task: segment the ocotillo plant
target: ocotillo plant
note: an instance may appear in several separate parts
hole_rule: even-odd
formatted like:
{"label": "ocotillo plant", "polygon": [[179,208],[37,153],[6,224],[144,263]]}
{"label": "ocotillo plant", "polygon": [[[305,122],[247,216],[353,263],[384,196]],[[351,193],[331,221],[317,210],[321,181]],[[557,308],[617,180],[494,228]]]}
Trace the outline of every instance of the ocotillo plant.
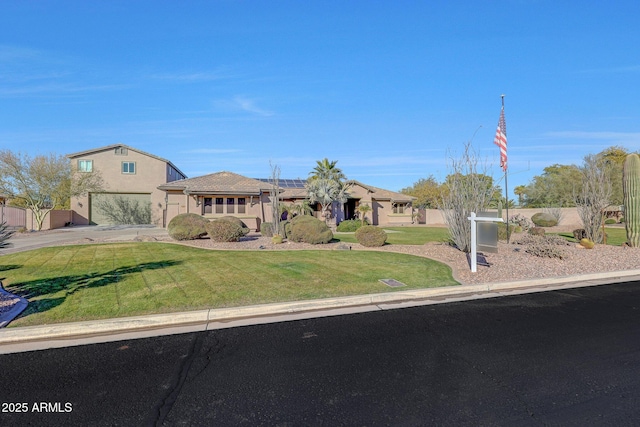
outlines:
{"label": "ocotillo plant", "polygon": [[640,247],[640,157],[636,154],[629,154],[626,158],[623,167],[623,197],[625,224],[627,239],[627,243],[633,247]]}

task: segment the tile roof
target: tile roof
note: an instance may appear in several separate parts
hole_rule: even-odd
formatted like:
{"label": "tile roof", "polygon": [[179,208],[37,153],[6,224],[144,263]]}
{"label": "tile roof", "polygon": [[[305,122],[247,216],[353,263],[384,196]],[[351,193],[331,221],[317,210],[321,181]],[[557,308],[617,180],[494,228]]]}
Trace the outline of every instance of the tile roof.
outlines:
{"label": "tile roof", "polygon": [[[246,177],[232,172],[224,171],[198,177],[175,181],[157,187],[162,190],[181,190],[189,193],[210,194],[241,194],[258,195],[271,189],[270,179],[255,179]],[[373,198],[379,200],[390,200],[393,202],[410,202],[416,199],[415,197],[363,184],[361,182],[352,180],[351,183],[362,187],[373,193]],[[286,184],[281,186],[281,195],[283,199],[301,199],[306,198],[307,193],[306,189],[295,186],[288,187]],[[280,182],[286,182],[286,180],[280,180]]]}
{"label": "tile roof", "polygon": [[364,184],[358,181],[352,180],[351,182],[355,185],[361,186],[369,191],[374,194],[373,198],[379,200],[389,200],[393,202],[411,202],[418,199],[412,196],[401,193],[388,190]]}
{"label": "tile roof", "polygon": [[162,190],[183,190],[189,193],[228,194],[240,194],[259,195],[261,192],[270,190],[271,186],[267,183],[227,171],[223,171],[198,177],[175,181],[157,187]]}

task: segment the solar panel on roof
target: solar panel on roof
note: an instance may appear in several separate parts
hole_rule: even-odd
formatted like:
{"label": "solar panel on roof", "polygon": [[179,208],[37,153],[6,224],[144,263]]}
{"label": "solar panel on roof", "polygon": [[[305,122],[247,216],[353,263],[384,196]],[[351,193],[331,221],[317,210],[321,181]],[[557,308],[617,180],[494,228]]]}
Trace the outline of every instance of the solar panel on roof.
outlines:
{"label": "solar panel on roof", "polygon": [[[300,179],[279,179],[279,186],[283,188],[305,188],[306,180]],[[271,184],[273,180],[269,178],[257,178],[259,181]]]}

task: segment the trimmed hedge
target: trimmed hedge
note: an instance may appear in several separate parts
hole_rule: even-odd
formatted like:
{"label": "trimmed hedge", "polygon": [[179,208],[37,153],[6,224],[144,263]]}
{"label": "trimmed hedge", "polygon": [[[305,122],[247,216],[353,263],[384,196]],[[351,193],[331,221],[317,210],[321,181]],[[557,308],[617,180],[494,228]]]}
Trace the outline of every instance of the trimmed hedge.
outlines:
{"label": "trimmed hedge", "polygon": [[219,220],[229,221],[237,225],[242,228],[244,236],[248,234],[250,230],[246,224],[243,221],[236,217],[232,216],[226,216],[216,219]]}
{"label": "trimmed hedge", "polygon": [[[357,220],[353,219],[355,220],[347,220],[343,221],[338,225],[336,230],[339,232],[354,232],[358,230],[359,228],[363,226],[362,222],[361,220]],[[368,225],[368,223],[365,219],[365,224],[363,225]]]}
{"label": "trimmed hedge", "polygon": [[207,233],[212,241],[219,242],[236,242],[245,235],[242,227],[235,222],[222,219],[218,219],[207,224]]}
{"label": "trimmed hedge", "polygon": [[383,229],[370,225],[366,225],[361,227],[355,232],[355,236],[358,242],[362,245],[368,247],[376,247],[383,246],[387,239],[387,233]]}
{"label": "trimmed hedge", "polygon": [[332,240],[333,234],[326,223],[314,217],[306,215],[300,215],[289,221],[286,227],[287,231],[287,238],[292,241],[297,242],[302,242],[312,244],[322,244],[327,243]]}
{"label": "trimmed hedge", "polygon": [[546,213],[536,213],[531,217],[531,221],[538,227],[552,227],[557,225],[558,223],[557,219],[550,214]]}
{"label": "trimmed hedge", "polygon": [[170,221],[167,227],[167,230],[170,237],[176,240],[192,240],[204,237],[207,233],[206,226],[209,222],[206,218],[194,213],[184,213],[176,216]]}
{"label": "trimmed hedge", "polygon": [[272,224],[271,222],[262,222],[260,225],[260,231],[261,235],[269,237],[273,237]]}
{"label": "trimmed hedge", "polygon": [[[506,241],[507,237],[507,224],[503,223],[498,223],[498,228],[497,226],[498,234],[498,240],[502,241]],[[519,233],[523,232],[522,227],[514,225],[515,224],[509,224],[509,236],[512,237],[515,233]]]}

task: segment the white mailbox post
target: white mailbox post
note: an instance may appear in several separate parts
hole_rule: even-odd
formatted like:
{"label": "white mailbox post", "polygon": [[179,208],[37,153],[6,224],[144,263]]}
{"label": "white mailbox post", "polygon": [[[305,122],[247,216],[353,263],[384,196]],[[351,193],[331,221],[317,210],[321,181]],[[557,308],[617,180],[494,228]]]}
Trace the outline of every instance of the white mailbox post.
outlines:
{"label": "white mailbox post", "polygon": [[488,217],[476,217],[475,212],[471,212],[471,216],[467,218],[471,221],[471,272],[475,273],[477,270],[477,222],[504,222],[502,218]]}

